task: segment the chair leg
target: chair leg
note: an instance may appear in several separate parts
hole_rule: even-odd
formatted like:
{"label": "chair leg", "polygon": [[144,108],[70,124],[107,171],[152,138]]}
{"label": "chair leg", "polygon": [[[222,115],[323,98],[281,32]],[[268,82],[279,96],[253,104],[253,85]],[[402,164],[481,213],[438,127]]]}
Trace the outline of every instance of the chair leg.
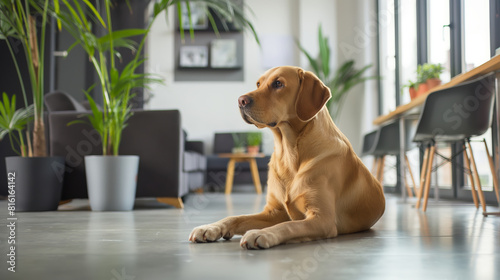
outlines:
{"label": "chair leg", "polygon": [[484,195],[479,178],[479,176],[472,149],[469,141],[467,141],[468,148],[470,152],[470,160],[471,162],[474,175],[475,183],[477,187],[479,195],[479,199],[482,207],[483,212],[486,212],[486,207]]}
{"label": "chair leg", "polygon": [[377,157],[376,160],[376,165],[374,169],[374,173],[373,174],[375,178],[379,181],[379,175],[380,171],[379,171],[380,169],[381,157]]}
{"label": "chair leg", "polygon": [[[408,158],[405,153],[405,158],[406,164],[408,168],[409,173],[413,184],[413,192],[416,197],[417,192],[416,191],[416,184],[413,174]],[[412,196],[414,195],[410,196],[410,197],[414,197]],[[409,193],[411,193],[410,191]]]}
{"label": "chair leg", "polygon": [[498,183],[498,179],[496,175],[494,163],[492,157],[493,156],[490,156],[489,150],[485,139],[483,139],[484,144],[485,146],[485,150],[487,154],[489,162],[491,172],[493,179],[493,184],[496,196],[497,202],[500,206],[499,186]]}
{"label": "chair leg", "polygon": [[422,211],[426,212],[428,201],[429,189],[430,191],[431,176],[433,164],[436,148],[436,144],[433,144],[433,145],[430,150],[430,153],[427,166],[426,176],[424,190],[424,196],[423,207]]}
{"label": "chair leg", "polygon": [[379,174],[378,175],[379,182],[383,185],[384,172],[385,162],[385,155],[381,157],[380,162]]}
{"label": "chair leg", "polygon": [[479,207],[478,200],[476,192],[474,178],[473,179],[473,174],[470,162],[465,144],[463,146],[464,150],[463,154],[464,158],[464,162],[469,170],[469,174],[468,172],[470,182],[471,184],[471,191],[473,199],[476,209],[480,208]]}
{"label": "chair leg", "polygon": [[376,174],[378,165],[378,157],[374,156],[374,160],[373,161],[371,173],[374,175]]}
{"label": "chair leg", "polygon": [[419,188],[417,193],[417,197],[416,208],[419,209],[422,196],[425,183],[426,174],[427,168],[428,159],[430,150],[430,146],[425,149],[423,160],[422,167],[420,174],[420,183]]}
{"label": "chair leg", "polygon": [[412,198],[413,196],[412,191],[408,183],[407,177],[405,173],[403,176],[406,190],[408,195],[408,197]]}

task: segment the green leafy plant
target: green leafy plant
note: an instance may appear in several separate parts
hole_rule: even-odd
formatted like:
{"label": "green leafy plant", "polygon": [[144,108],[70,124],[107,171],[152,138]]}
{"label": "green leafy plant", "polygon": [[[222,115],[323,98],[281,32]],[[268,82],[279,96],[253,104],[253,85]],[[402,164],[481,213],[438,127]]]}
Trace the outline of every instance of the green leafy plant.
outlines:
{"label": "green leafy plant", "polygon": [[412,88],[416,90],[418,90],[418,87],[420,83],[418,82],[414,82],[410,80],[408,80],[407,84],[403,85],[401,88],[401,94],[403,94],[403,90],[406,88]]}
{"label": "green leafy plant", "polygon": [[[136,49],[130,37],[144,35],[148,32],[143,29],[135,29],[113,30],[111,19],[111,0],[105,0],[105,15],[103,19],[95,7],[88,1],[75,1],[62,0],[63,5],[56,15],[60,24],[75,38],[75,43],[69,48],[69,52],[76,46],[81,46],[89,57],[98,75],[103,102],[102,111],[98,108],[97,104],[90,94],[86,93],[92,113],[88,117],[88,121],[101,136],[103,155],[118,155],[122,132],[128,120],[132,114],[129,102],[132,96],[131,90],[137,87],[147,87],[148,83],[161,81],[149,74],[136,73],[137,67],[143,63],[145,59],[140,59],[138,51],[133,60],[128,63],[121,72],[117,69],[116,59],[122,57],[116,48],[123,47],[134,50]],[[99,37],[93,33],[93,27],[90,19],[91,15],[104,28],[104,35]],[[91,14],[86,14],[84,10],[89,10]],[[69,124],[84,122],[79,120]]]}
{"label": "green leafy plant", "polygon": [[358,70],[354,65],[356,61],[352,60],[349,60],[344,63],[333,73],[330,68],[330,47],[328,42],[328,38],[323,35],[321,24],[318,29],[318,33],[319,55],[315,58],[307,51],[306,51],[298,41],[297,44],[301,51],[307,58],[313,71],[326,86],[330,88],[333,97],[328,101],[327,106],[334,121],[337,120],[348,92],[356,85],[371,79],[377,79],[380,77],[374,76],[365,77],[364,74],[372,65],[367,65]]}
{"label": "green leafy plant", "polygon": [[259,146],[262,140],[262,133],[258,132],[251,132],[247,133],[247,145],[250,146]]}
{"label": "green leafy plant", "polygon": [[[136,73],[137,67],[146,61],[140,56],[147,36],[157,16],[171,6],[176,6],[179,15],[179,19],[182,23],[181,2],[187,2],[189,21],[192,30],[192,23],[189,2],[205,2],[207,7],[206,13],[209,14],[208,8],[212,9],[215,13],[220,15],[222,19],[234,21],[235,24],[251,30],[258,41],[257,36],[252,25],[243,15],[243,10],[231,1],[223,0],[193,0],[189,1],[175,0],[155,0],[153,14],[150,22],[146,29],[126,29],[114,31],[112,27],[110,6],[112,6],[111,0],[104,0],[105,12],[104,18],[101,17],[99,12],[89,1],[67,0],[62,0],[63,6],[55,13],[60,24],[77,40],[68,50],[78,45],[85,50],[98,74],[103,98],[103,110],[99,110],[95,100],[87,93],[86,95],[90,105],[92,113],[87,119],[101,136],[103,155],[118,155],[122,132],[128,120],[132,114],[129,101],[132,96],[131,89],[139,87],[145,87],[149,84],[163,82],[159,78],[148,73],[144,74]],[[122,57],[116,48],[123,47],[133,50],[136,54],[121,72],[116,67],[115,59]],[[91,18],[105,30],[105,35],[98,37],[93,32]],[[136,36],[143,36],[138,48],[130,38]],[[209,16],[215,31],[219,32],[210,14]],[[90,10],[90,15],[86,14],[84,10]]]}
{"label": "green leafy plant", "polygon": [[233,143],[233,147],[237,148],[241,148],[245,146],[245,140],[237,133],[232,133]]}
{"label": "green leafy plant", "polygon": [[426,82],[428,79],[432,79],[433,78],[438,79],[440,78],[440,74],[444,71],[444,67],[440,64],[436,64],[427,63],[420,65],[417,66],[417,82],[422,83]]}
{"label": "green leafy plant", "polygon": [[[21,74],[20,68],[17,62],[13,44],[20,42],[25,57],[33,99],[34,114],[33,139],[33,145],[27,145],[31,147],[25,155],[42,156],[47,156],[46,146],[45,131],[43,114],[44,110],[43,100],[44,90],[44,63],[46,28],[48,20],[49,0],[0,0],[0,39],[5,40],[14,63],[21,87],[25,107],[28,108],[28,103],[26,91],[24,84],[25,77]],[[26,136],[28,144],[32,141],[28,132]],[[37,26],[40,26],[40,35],[37,31]],[[16,39],[18,41],[10,40],[10,38]]]}
{"label": "green leafy plant", "polygon": [[5,136],[8,136],[11,144],[12,150],[17,154],[23,156],[27,156],[28,152],[28,148],[25,143],[23,133],[29,122],[33,121],[34,111],[34,106],[30,105],[16,110],[16,95],[13,95],[11,101],[4,91],[2,100],[0,100],[0,140],[3,140]]}
{"label": "green leafy plant", "polygon": [[437,64],[425,63],[426,64],[418,65],[417,68],[417,72],[416,70],[417,77],[416,81],[408,80],[408,83],[402,86],[401,90],[401,94],[403,94],[403,90],[406,88],[414,88],[417,92],[420,84],[426,83],[428,79],[440,79],[440,74],[444,72],[444,68],[441,64]]}

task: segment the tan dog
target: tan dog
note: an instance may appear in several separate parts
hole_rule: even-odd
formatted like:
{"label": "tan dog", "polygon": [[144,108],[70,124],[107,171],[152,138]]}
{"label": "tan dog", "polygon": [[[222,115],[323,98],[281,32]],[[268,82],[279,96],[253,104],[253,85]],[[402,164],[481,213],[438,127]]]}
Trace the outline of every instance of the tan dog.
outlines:
{"label": "tan dog", "polygon": [[273,131],[275,144],[274,151],[269,164],[267,203],[263,211],[259,214],[228,217],[216,223],[196,227],[188,239],[193,242],[212,242],[221,238],[230,239],[235,235],[243,235],[240,244],[243,248],[252,249],[268,248],[279,244],[301,242],[335,237],[339,234],[346,234],[367,230],[375,224],[385,211],[385,199],[381,185],[372,175],[355,153],[347,139],[334,124],[325,105],[331,95],[330,90],[313,74],[296,67],[279,67],[267,71],[257,82],[257,89],[240,97],[238,101],[242,116],[245,121],[260,128],[268,127]]}

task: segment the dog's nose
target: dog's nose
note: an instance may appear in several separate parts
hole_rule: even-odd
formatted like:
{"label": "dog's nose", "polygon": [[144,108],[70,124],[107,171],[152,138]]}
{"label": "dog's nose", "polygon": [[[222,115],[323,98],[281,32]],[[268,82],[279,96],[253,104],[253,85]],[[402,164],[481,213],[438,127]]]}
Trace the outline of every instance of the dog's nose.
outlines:
{"label": "dog's nose", "polygon": [[242,108],[249,106],[253,101],[254,100],[250,97],[246,95],[243,95],[238,98],[239,107]]}

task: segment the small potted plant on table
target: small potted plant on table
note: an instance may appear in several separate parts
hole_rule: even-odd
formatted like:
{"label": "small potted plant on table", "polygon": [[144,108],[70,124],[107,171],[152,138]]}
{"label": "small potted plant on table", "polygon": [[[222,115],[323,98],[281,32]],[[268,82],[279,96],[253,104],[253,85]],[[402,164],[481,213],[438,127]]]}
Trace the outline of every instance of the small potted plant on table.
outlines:
{"label": "small potted plant on table", "polygon": [[402,87],[402,90],[407,87],[409,88],[409,92],[411,100],[426,93],[430,90],[441,84],[440,75],[445,69],[439,64],[435,64],[425,63],[427,64],[418,65],[417,70],[417,78],[416,82],[409,80],[407,84]]}
{"label": "small potted plant on table", "polygon": [[247,150],[249,154],[258,154],[259,152],[260,146],[262,139],[262,134],[259,132],[249,132],[247,135]]}
{"label": "small potted plant on table", "polygon": [[[444,71],[444,67],[439,64],[435,64],[425,63],[427,64],[423,64],[420,68],[421,75],[423,76],[422,80],[427,84],[428,90],[430,90],[437,86],[441,84],[440,74]],[[419,72],[418,68],[417,70],[417,74]]]}
{"label": "small potted plant on table", "polygon": [[245,146],[244,148],[245,143],[244,139],[242,139],[241,135],[240,135],[237,133],[232,133],[233,143],[232,153],[236,154],[241,153],[245,153]]}

